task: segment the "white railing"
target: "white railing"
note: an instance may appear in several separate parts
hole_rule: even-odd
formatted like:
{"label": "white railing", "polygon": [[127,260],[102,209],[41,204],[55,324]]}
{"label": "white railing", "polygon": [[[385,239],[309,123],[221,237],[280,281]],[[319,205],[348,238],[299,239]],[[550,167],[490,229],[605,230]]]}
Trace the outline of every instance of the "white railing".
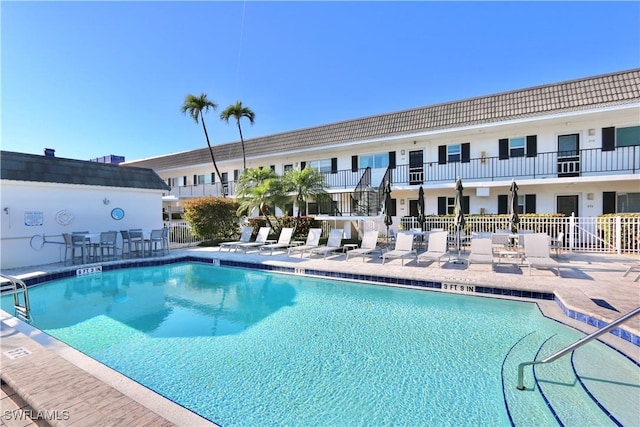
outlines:
{"label": "white railing", "polygon": [[[557,237],[559,233],[563,233],[563,238],[561,250],[583,252],[618,253],[640,253],[640,243],[638,239],[640,232],[640,217],[623,217],[619,216],[595,217],[528,217],[524,216],[520,218],[519,230],[531,230]],[[492,232],[510,228],[508,216],[469,216],[465,218],[465,233],[470,234],[477,232]],[[426,217],[425,230],[439,228],[455,232],[454,218],[451,216]],[[400,222],[403,229],[421,228],[416,217],[403,217]]]}
{"label": "white railing", "polygon": [[169,242],[170,248],[177,248],[197,245],[205,239],[198,239],[194,237],[187,222],[183,220],[173,220],[165,222],[165,226],[169,227]]}

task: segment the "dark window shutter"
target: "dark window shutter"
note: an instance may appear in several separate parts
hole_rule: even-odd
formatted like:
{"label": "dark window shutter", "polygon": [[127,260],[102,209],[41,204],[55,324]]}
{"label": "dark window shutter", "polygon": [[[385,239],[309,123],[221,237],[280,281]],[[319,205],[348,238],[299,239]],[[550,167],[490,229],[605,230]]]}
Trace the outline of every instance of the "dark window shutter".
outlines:
{"label": "dark window shutter", "polygon": [[216,181],[215,173],[213,171],[211,174],[211,182],[213,183],[217,182]]}
{"label": "dark window shutter", "polygon": [[396,199],[391,199],[390,213],[392,217],[397,215],[396,210]]}
{"label": "dark window shutter", "polygon": [[237,183],[239,175],[239,171],[238,169],[234,169],[234,173],[233,174],[235,183],[236,181]]}
{"label": "dark window shutter", "polygon": [[498,195],[498,214],[507,214],[508,212],[508,195]]}
{"label": "dark window shutter", "polygon": [[302,169],[303,171],[306,167],[306,163],[307,162],[304,161],[300,162],[301,171]]}
{"label": "dark window shutter", "polygon": [[441,196],[439,197],[438,198],[438,215],[442,215],[447,214],[447,198],[442,196]]}
{"label": "dark window shutter", "polygon": [[331,172],[332,174],[336,174],[337,172],[337,158],[331,158]]}
{"label": "dark window shutter", "polygon": [[275,170],[275,165],[270,165],[270,169],[275,172],[276,168]]}
{"label": "dark window shutter", "polygon": [[537,155],[537,135],[526,136],[526,156],[529,157],[536,157]]}
{"label": "dark window shutter", "polygon": [[187,176],[183,176],[183,184],[181,185],[186,186],[187,184]]}
{"label": "dark window shutter", "polygon": [[615,127],[608,127],[606,128],[602,128],[602,151],[611,151],[615,150]]}
{"label": "dark window shutter", "polygon": [[470,162],[470,143],[462,143],[461,146],[461,162],[466,163]]}
{"label": "dark window shutter", "polygon": [[463,196],[462,203],[462,209],[464,214],[468,215],[470,212],[470,196]]}
{"label": "dark window shutter", "polygon": [[499,159],[508,159],[509,157],[509,139],[504,138],[506,139],[499,139]]}
{"label": "dark window shutter", "polygon": [[359,156],[356,155],[352,156],[352,172],[357,172],[359,168],[358,167],[358,157]]}
{"label": "dark window shutter", "polygon": [[529,194],[525,195],[525,213],[536,213],[536,195],[534,194]]}
{"label": "dark window shutter", "polygon": [[192,185],[193,183],[193,185],[197,185],[197,175],[194,174],[193,177]]}
{"label": "dark window shutter", "polygon": [[438,147],[438,163],[441,164],[446,164],[447,162],[447,147],[446,145],[442,145]]}
{"label": "dark window shutter", "polygon": [[603,204],[602,213],[605,214],[616,213],[616,192],[603,192]]}
{"label": "dark window shutter", "polygon": [[389,168],[391,169],[395,169],[396,167],[396,152],[394,151],[390,151],[389,154]]}

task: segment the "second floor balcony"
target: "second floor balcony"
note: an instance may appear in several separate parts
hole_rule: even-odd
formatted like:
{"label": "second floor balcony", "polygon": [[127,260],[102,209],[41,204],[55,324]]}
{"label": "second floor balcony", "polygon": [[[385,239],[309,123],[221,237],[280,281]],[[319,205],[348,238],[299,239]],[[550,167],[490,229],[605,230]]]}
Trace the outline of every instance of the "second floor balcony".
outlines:
{"label": "second floor balcony", "polygon": [[[482,181],[509,181],[513,179],[536,179],[586,177],[586,176],[636,174],[640,173],[640,146],[619,147],[611,151],[605,151],[600,148],[578,150],[567,152],[543,152],[531,157],[512,157],[508,158],[490,157],[472,158],[465,162],[461,161],[444,163],[429,161],[417,165],[403,164],[389,170],[392,184],[397,186],[420,185],[428,186],[435,183],[454,182],[458,176],[465,182]],[[210,183],[195,185],[173,187],[169,194],[182,197],[219,196],[225,195],[231,197],[235,195],[235,182],[230,181],[223,183]],[[353,191],[358,186],[367,169],[349,169],[324,173],[328,191]],[[370,185],[377,187],[381,184],[373,180]]]}

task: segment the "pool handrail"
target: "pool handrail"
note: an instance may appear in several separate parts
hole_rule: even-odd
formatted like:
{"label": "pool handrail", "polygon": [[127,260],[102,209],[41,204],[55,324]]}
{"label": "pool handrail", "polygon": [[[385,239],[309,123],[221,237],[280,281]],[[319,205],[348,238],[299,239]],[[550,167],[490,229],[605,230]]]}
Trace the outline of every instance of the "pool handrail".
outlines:
{"label": "pool handrail", "polygon": [[[12,276],[0,273],[0,279],[6,279],[1,281],[0,282],[0,295],[13,295],[15,312],[17,317],[27,322],[31,321],[30,309],[27,285],[21,280]],[[23,297],[23,302],[20,301],[20,297],[21,293]]]}
{"label": "pool handrail", "polygon": [[572,344],[544,359],[539,361],[533,361],[520,363],[518,366],[518,379],[517,390],[525,390],[524,381],[524,366],[543,364],[552,362],[567,354],[598,337],[606,333],[640,313],[640,307],[637,308],[615,320],[611,323],[584,337]]}

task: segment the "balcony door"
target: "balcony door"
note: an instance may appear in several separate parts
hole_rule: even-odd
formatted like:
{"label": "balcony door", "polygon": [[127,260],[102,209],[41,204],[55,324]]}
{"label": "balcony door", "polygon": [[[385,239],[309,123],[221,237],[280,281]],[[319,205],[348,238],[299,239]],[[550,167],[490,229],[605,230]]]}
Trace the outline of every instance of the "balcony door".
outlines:
{"label": "balcony door", "polygon": [[575,177],[580,175],[580,159],[579,134],[571,134],[567,135],[562,135],[558,136],[558,150],[557,157],[558,177]]}
{"label": "balcony door", "polygon": [[419,185],[423,184],[424,180],[424,171],[423,150],[418,150],[414,151],[409,151],[409,185]]}

